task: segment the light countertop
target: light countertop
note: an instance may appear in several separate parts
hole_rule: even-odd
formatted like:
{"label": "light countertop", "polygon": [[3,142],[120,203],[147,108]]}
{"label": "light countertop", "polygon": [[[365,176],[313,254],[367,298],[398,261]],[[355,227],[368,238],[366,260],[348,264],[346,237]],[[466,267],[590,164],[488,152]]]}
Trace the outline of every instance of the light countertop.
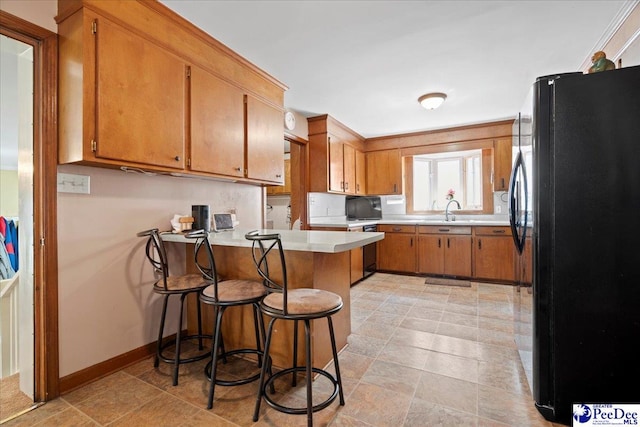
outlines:
{"label": "light countertop", "polygon": [[[259,229],[259,234],[266,234],[276,233],[280,234],[284,250],[331,253],[338,253],[367,245],[383,239],[385,234],[381,232],[359,233],[336,231],[319,231]],[[241,247],[251,247],[252,242],[245,238],[245,234],[254,230],[250,229],[237,229],[232,231],[216,232],[210,232],[209,240],[212,245]],[[167,242],[194,243],[193,239],[186,238],[184,234],[167,232],[161,234],[162,239]]]}
{"label": "light countertop", "polygon": [[378,224],[405,225],[437,225],[460,226],[509,226],[509,219],[465,219],[467,218],[458,219],[458,218],[454,221],[446,221],[443,219],[392,219],[345,221],[321,221],[308,224],[312,227],[343,227],[347,228]]}

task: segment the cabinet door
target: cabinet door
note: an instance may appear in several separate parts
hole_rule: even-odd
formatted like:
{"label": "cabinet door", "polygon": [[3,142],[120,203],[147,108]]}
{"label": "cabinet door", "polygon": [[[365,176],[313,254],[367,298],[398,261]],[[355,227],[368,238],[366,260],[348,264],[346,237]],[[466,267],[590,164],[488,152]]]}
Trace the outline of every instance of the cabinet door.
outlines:
{"label": "cabinet door", "polygon": [[329,146],[329,191],[342,192],[344,191],[344,155],[343,144],[336,138],[331,136],[328,138]]}
{"label": "cabinet door", "polygon": [[191,72],[191,130],[190,169],[199,172],[206,172],[230,176],[244,177],[244,95],[242,90],[225,82],[204,70],[192,65]]}
{"label": "cabinet door", "polygon": [[437,235],[420,235],[418,238],[418,269],[419,273],[436,274],[443,274],[445,270],[445,259],[444,244],[443,240],[447,238],[447,236]]}
{"label": "cabinet door", "polygon": [[503,280],[507,280],[511,281],[515,280],[513,240],[510,236],[499,237],[495,236],[476,236],[476,241],[474,245],[475,273],[475,277],[487,279]]}
{"label": "cabinet door", "polygon": [[284,138],[283,113],[280,109],[267,104],[250,95],[246,95],[246,110],[247,172],[246,177],[252,179],[283,184],[284,178],[283,143]]}
{"label": "cabinet door", "polygon": [[465,236],[447,235],[442,237],[445,244],[444,273],[448,275],[470,277],[472,272],[471,265],[472,247],[471,236]]}
{"label": "cabinet door", "polygon": [[355,195],[362,195],[366,194],[366,160],[365,153],[360,151],[356,150],[355,155]]}
{"label": "cabinet door", "polygon": [[96,157],[180,169],[184,169],[185,141],[186,63],[154,44],[103,18],[96,21],[95,93],[96,115]]}
{"label": "cabinet door", "polygon": [[416,248],[415,237],[413,234],[395,233],[390,233],[386,232],[383,240],[379,241],[377,249],[378,253],[378,269],[383,270],[414,273],[416,270]]}
{"label": "cabinet door", "polygon": [[510,138],[494,140],[494,181],[493,183],[494,191],[508,191],[508,187],[509,183],[512,166],[512,141]]}
{"label": "cabinet door", "polygon": [[284,174],[285,178],[284,181],[284,185],[278,186],[267,186],[267,195],[291,194],[291,163],[290,159],[284,159]]}
{"label": "cabinet door", "polygon": [[344,188],[344,192],[348,194],[356,194],[356,150],[352,147],[343,143],[343,172]]}
{"label": "cabinet door", "polygon": [[388,194],[402,194],[401,158],[398,150],[386,150],[388,151],[371,152],[366,154],[366,166],[367,194],[383,195]]}

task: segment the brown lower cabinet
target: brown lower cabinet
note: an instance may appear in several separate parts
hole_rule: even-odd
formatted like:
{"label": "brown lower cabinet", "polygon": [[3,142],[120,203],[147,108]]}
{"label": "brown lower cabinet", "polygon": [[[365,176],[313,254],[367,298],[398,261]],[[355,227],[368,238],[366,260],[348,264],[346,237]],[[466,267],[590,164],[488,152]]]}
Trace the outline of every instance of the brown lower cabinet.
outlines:
{"label": "brown lower cabinet", "polygon": [[386,233],[384,239],[378,242],[377,251],[377,267],[379,270],[414,273],[417,272],[417,248],[416,225],[393,225],[383,224],[378,226],[378,231]]}
{"label": "brown lower cabinet", "polygon": [[530,265],[522,264],[516,256],[510,228],[506,226],[428,225],[416,225],[378,224],[378,231],[385,232],[385,238],[377,243],[378,270],[416,274],[440,275],[506,282],[515,282],[521,268],[525,271],[525,281],[530,279],[531,270]]}
{"label": "brown lower cabinet", "polygon": [[516,264],[514,244],[509,227],[478,226],[474,228],[474,243],[473,247],[474,269],[474,278],[498,280],[503,281],[515,281]]}
{"label": "brown lower cabinet", "polygon": [[450,227],[448,226],[419,226],[418,245],[418,273],[445,275],[470,277],[472,272],[471,259],[472,244],[471,235],[471,227],[459,226]]}

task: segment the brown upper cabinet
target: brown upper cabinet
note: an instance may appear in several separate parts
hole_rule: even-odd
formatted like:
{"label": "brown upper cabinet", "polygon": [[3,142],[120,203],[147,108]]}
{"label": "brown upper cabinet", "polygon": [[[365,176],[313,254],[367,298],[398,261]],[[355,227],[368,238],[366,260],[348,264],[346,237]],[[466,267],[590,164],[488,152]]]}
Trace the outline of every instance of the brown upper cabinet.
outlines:
{"label": "brown upper cabinet", "polygon": [[197,66],[192,66],[190,75],[191,89],[191,170],[238,177],[244,177],[244,157],[245,153],[244,138],[244,94],[241,90]]}
{"label": "brown upper cabinet", "polygon": [[283,113],[281,109],[272,106],[251,95],[246,95],[246,117],[247,165],[246,178],[267,182],[284,184],[283,140],[284,136],[283,121]]}
{"label": "brown upper cabinet", "polygon": [[90,164],[158,166],[182,171],[185,166],[185,107],[187,80],[185,62],[136,34],[88,10],[84,10],[59,23],[60,76],[59,97],[60,123],[60,163],[83,161]]}
{"label": "brown upper cabinet", "polygon": [[158,2],[75,0],[59,0],[58,30],[59,38],[59,162],[119,168],[123,166],[159,172],[221,177],[253,183],[284,183],[284,167],[282,155],[284,85],[251,64]]}
{"label": "brown upper cabinet", "polygon": [[360,151],[355,151],[355,169],[356,173],[355,180],[356,183],[355,192],[356,195],[362,195],[366,194],[366,156],[364,152]]}
{"label": "brown upper cabinet", "polygon": [[400,150],[394,149],[389,150],[370,152],[366,152],[366,170],[367,194],[380,195],[387,195],[402,194],[402,168],[401,163]]}
{"label": "brown upper cabinet", "polygon": [[[195,66],[190,71],[191,91],[191,143],[190,170],[279,183],[284,183],[284,165],[282,161],[282,112],[250,95],[244,94],[242,90]],[[247,162],[246,169],[244,162],[246,152]]]}
{"label": "brown upper cabinet", "polygon": [[351,130],[330,116],[324,115],[307,119],[309,126],[309,161],[310,181],[309,192],[329,192],[347,194],[365,194],[365,185],[361,182],[364,172],[357,169],[362,167],[362,149],[364,138]]}
{"label": "brown upper cabinet", "polygon": [[512,138],[502,138],[494,140],[494,165],[493,170],[494,174],[493,179],[493,187],[494,191],[508,191],[510,177],[512,166]]}
{"label": "brown upper cabinet", "polygon": [[276,186],[278,185],[267,186],[267,195],[274,195],[291,194],[291,159],[284,159],[284,185]]}

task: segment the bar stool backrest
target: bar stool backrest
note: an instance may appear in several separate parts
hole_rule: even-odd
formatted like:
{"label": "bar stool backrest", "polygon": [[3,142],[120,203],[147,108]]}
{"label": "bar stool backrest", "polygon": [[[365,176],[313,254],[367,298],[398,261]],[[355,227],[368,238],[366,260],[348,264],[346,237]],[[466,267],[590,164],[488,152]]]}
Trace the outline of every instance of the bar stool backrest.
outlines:
{"label": "bar stool backrest", "polygon": [[[276,233],[268,234],[259,234],[256,230],[246,234],[245,238],[252,241],[252,257],[258,273],[262,279],[264,285],[270,294],[275,292],[283,294],[283,314],[287,316],[287,290],[288,286],[286,264],[280,234]],[[282,277],[280,281],[276,280],[270,272],[269,265],[269,256],[273,252],[281,267]]]}
{"label": "bar stool backrest", "polygon": [[168,259],[164,243],[160,236],[158,228],[155,228],[137,233],[138,238],[148,236],[145,252],[148,259],[152,265],[155,273],[161,276],[164,289],[167,290],[167,279],[169,275]]}
{"label": "bar stool backrest", "polygon": [[[196,239],[194,251],[195,265],[202,274],[204,279],[211,283],[209,284],[214,286],[214,291],[215,299],[219,301],[218,292],[218,278],[214,255],[208,236],[208,232],[204,230],[196,230],[185,235],[186,238],[192,239]],[[200,253],[203,249],[204,253],[205,261],[200,260]]]}

